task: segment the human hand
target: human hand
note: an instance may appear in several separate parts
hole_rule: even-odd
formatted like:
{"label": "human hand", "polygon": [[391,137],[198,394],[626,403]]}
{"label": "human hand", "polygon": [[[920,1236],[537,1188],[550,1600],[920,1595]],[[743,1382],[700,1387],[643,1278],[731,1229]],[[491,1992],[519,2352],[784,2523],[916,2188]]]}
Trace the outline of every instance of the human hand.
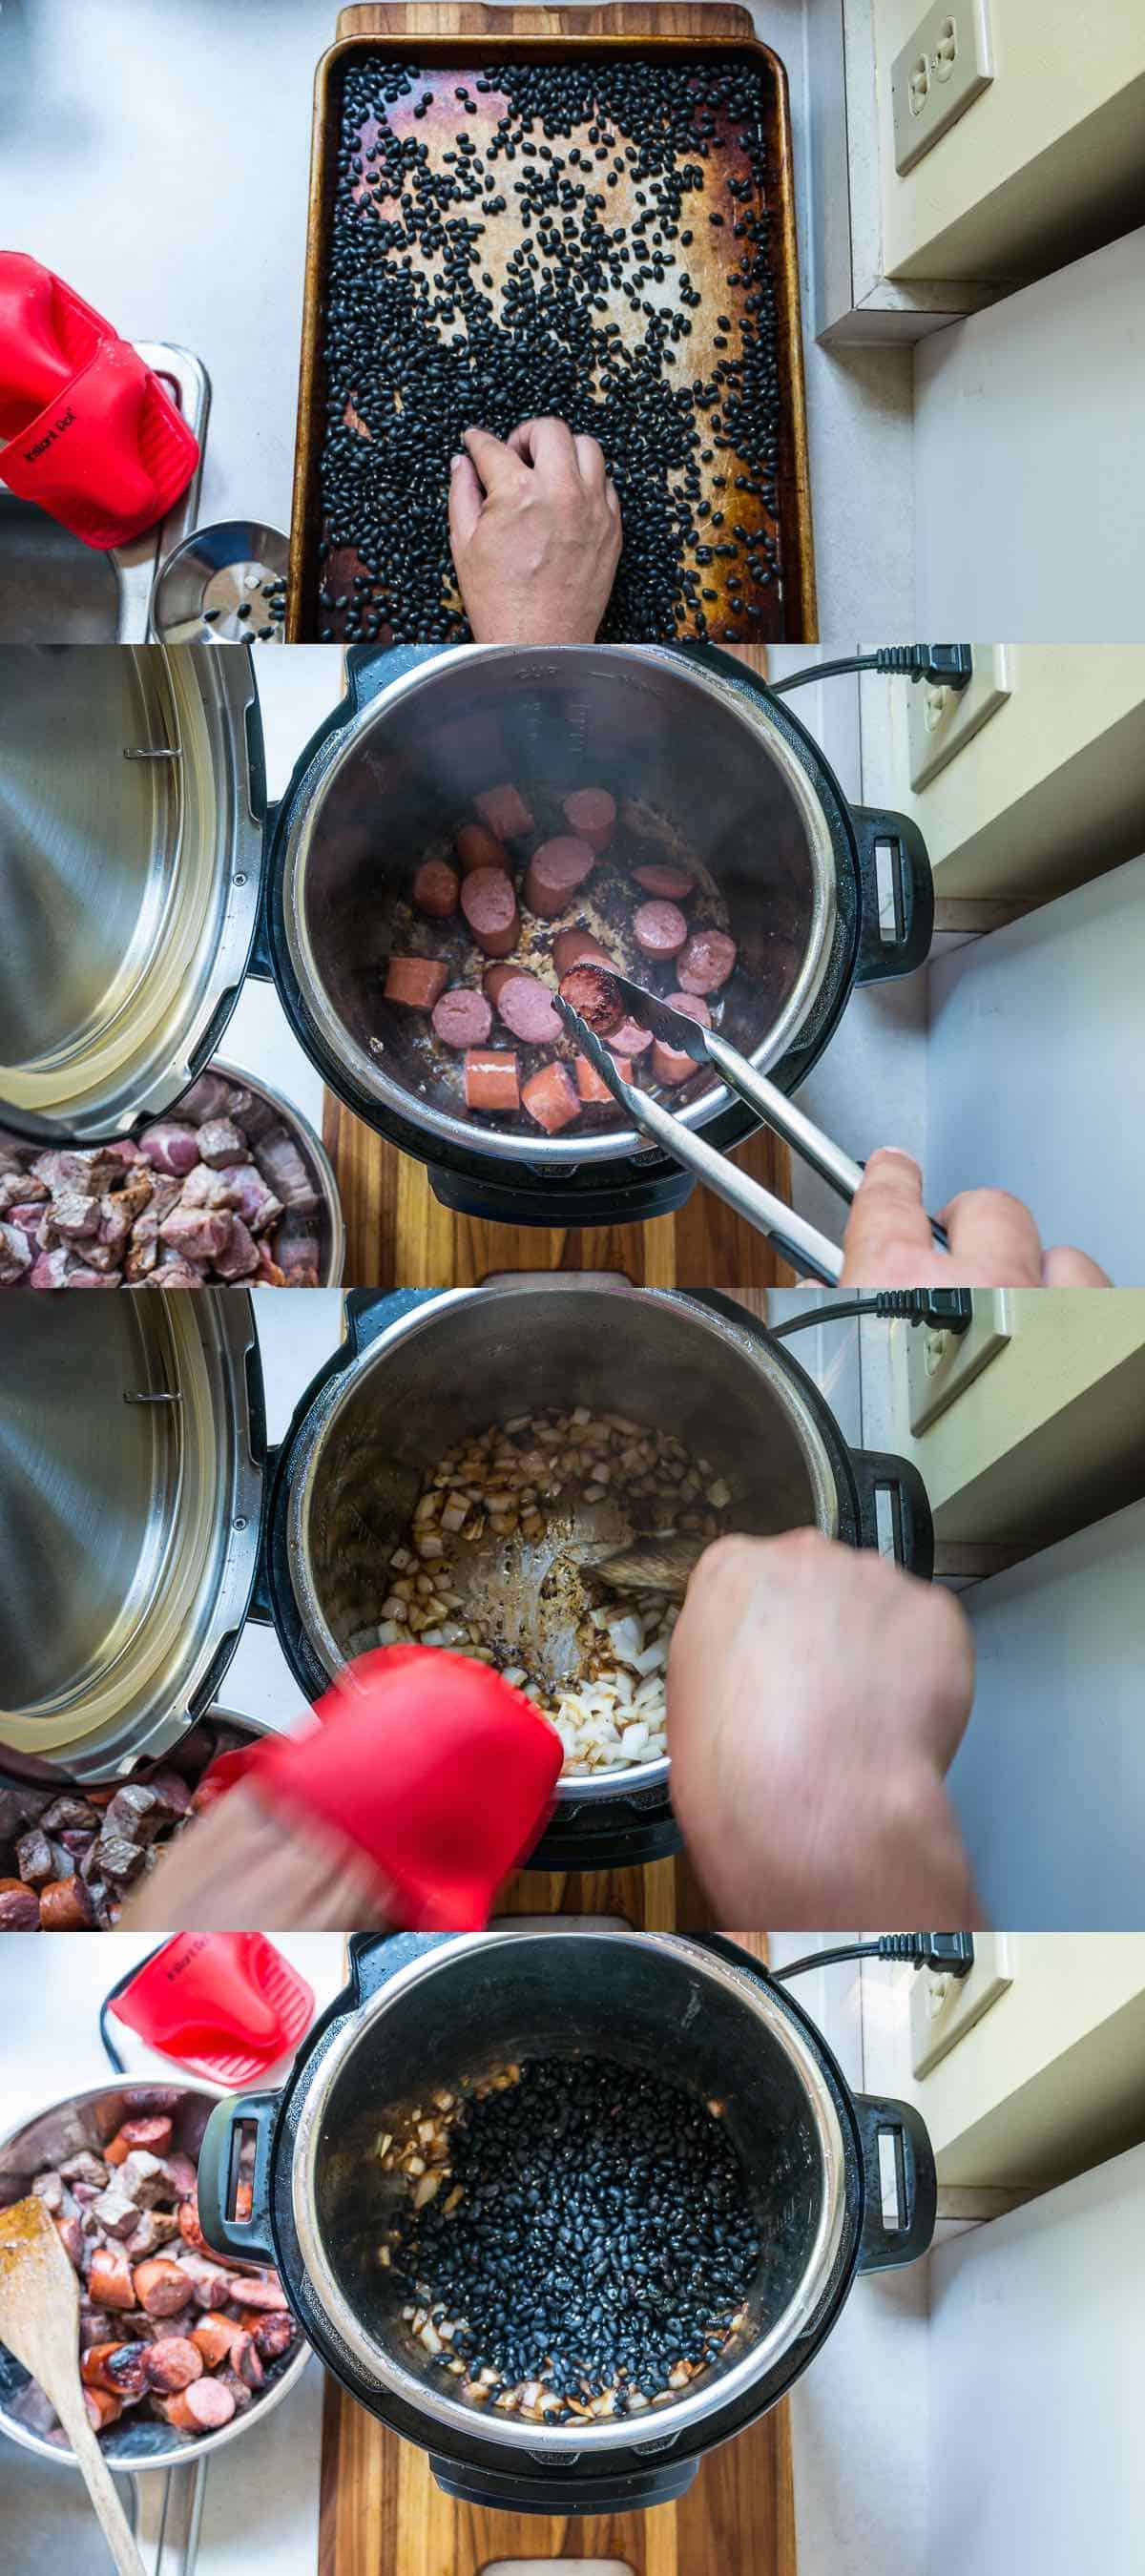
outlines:
{"label": "human hand", "polygon": [[709,1548],[692,1576],[669,1656],[667,1726],[673,1805],[690,1854],[722,1922],[806,1929],[903,1928],[923,1921],[962,1930],[979,1920],[969,1865],[944,1782],[969,1716],[973,1693],[973,1650],[969,1625],[954,1598],[868,1553],[803,1528],[769,1539],[728,1537]]}
{"label": "human hand", "polygon": [[377,1927],[387,1922],[385,1883],[357,1848],[310,1817],[293,1819],[278,1805],[265,1804],[250,1781],[244,1781],[229,1790],[180,1833],[124,1905],[117,1928],[128,1931],[321,1929],[343,1931]]}
{"label": "human hand", "polygon": [[523,422],[504,443],[478,427],[465,432],[466,454],[454,459],[449,496],[450,540],[458,582],[475,641],[503,644],[556,644],[594,641],[611,594],[622,542],[619,502],[598,443],[551,417]]}
{"label": "human hand", "polygon": [[1067,1246],[1043,1250],[1034,1218],[1020,1200],[999,1189],[976,1189],[959,1194],[938,1214],[950,1237],[948,1254],[934,1243],[923,1201],[921,1172],[910,1156],[887,1147],[870,1156],[845,1229],[840,1285],[858,1288],[934,1286],[999,1287],[1110,1287],[1108,1276],[1085,1254]]}

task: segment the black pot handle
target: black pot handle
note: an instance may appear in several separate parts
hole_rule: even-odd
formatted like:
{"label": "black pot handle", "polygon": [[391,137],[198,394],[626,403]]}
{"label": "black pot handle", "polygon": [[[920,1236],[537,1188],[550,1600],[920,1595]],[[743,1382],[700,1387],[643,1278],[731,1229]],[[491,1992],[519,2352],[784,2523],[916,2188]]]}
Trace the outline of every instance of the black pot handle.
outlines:
{"label": "black pot handle", "polygon": [[[929,2249],[934,2233],[937,2193],[935,2160],[928,2132],[917,2110],[902,2101],[856,2094],[853,2101],[862,2149],[865,2184],[864,2215],[857,2269],[861,2272],[879,2271],[914,2262]],[[889,2163],[894,2184],[894,2218],[884,2216],[884,2172],[880,2141],[887,2141]]]}
{"label": "black pot handle", "polygon": [[[860,984],[901,976],[924,964],[929,954],[934,926],[934,894],[933,877],[924,837],[913,819],[895,812],[857,807],[850,808],[860,870],[861,914],[855,981]],[[885,895],[880,898],[878,844],[886,845],[889,856],[889,875]]]}
{"label": "black pot handle", "polygon": [[[199,2154],[197,2173],[197,2204],[200,2225],[209,2251],[240,2263],[274,2263],[270,2216],[270,2168],[273,2132],[282,2097],[275,2092],[230,2095],[217,2103],[210,2114]],[[233,2187],[243,2129],[253,2125],[255,2132],[255,2158],[252,2176],[252,2208],[248,2220],[232,2213]]]}
{"label": "black pot handle", "polygon": [[356,1358],[393,1324],[443,1292],[431,1288],[387,1291],[353,1290],[347,1294],[344,1303],[347,1349],[349,1356]]}
{"label": "black pot handle", "polygon": [[447,1933],[419,1934],[407,1932],[384,1933],[358,1933],[351,1936],[348,1951],[350,1986],[334,2009],[355,2011],[376,1994],[402,1969],[454,1937]]}
{"label": "black pot handle", "polygon": [[447,648],[440,645],[418,645],[383,647],[352,645],[346,651],[346,671],[347,693],[355,713],[368,704],[394,681],[440,655]]}
{"label": "black pot handle", "polygon": [[883,1537],[879,1527],[878,1496],[884,1493],[889,1505],[891,1542],[894,1561],[927,1581],[934,1575],[934,1524],[926,1488],[915,1464],[891,1453],[856,1451],[850,1454],[858,1491],[860,1518],[860,1544],[867,1548],[883,1549]]}

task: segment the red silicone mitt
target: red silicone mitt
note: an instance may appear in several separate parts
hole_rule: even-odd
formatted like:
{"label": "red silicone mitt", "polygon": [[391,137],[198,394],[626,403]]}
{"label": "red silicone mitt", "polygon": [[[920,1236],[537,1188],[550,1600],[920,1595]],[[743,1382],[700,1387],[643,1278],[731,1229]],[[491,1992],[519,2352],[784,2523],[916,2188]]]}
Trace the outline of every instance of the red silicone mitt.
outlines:
{"label": "red silicone mitt", "polygon": [[133,347],[56,275],[23,252],[0,252],[0,442],[0,477],[15,493],[41,507],[93,548],[106,549],[126,542],[160,520],[189,482],[198,459],[198,443],[158,378]]}
{"label": "red silicone mitt", "polygon": [[559,1737],[529,1699],[488,1668],[445,1650],[409,1645],[377,1650],[356,1660],[316,1705],[318,1724],[301,1735],[264,1742],[249,1753],[221,1756],[200,1785],[197,1807],[246,1776],[266,1804],[279,1803],[320,1820],[367,1855],[387,1885],[387,1910],[396,1923],[418,1929],[482,1929],[501,1881],[526,1857],[546,1822],[563,1757]]}

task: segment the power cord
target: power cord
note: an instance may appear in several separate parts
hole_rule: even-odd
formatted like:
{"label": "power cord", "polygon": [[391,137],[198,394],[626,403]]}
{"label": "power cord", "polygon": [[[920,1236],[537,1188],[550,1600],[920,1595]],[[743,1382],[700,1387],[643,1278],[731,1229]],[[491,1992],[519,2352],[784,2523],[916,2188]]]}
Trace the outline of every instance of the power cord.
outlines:
{"label": "power cord", "polygon": [[769,683],[773,694],[784,694],[815,681],[834,676],[869,671],[888,676],[901,676],[961,692],[973,677],[973,648],[967,644],[917,644],[879,648],[867,654],[844,657],[806,667],[789,676]]}
{"label": "power cord", "polygon": [[860,1943],[842,1945],[801,1956],[790,1964],[772,1972],[776,1982],[785,1982],[821,1967],[870,1957],[889,1962],[906,1963],[960,1979],[968,1975],[974,1964],[974,1940],[971,1932],[945,1933],[888,1933]]}
{"label": "power cord", "polygon": [[832,1301],[786,1321],[767,1326],[772,1338],[784,1338],[826,1321],[873,1315],[885,1320],[903,1320],[960,1335],[968,1329],[972,1319],[972,1298],[969,1289],[919,1288],[911,1290],[887,1290],[848,1300]]}

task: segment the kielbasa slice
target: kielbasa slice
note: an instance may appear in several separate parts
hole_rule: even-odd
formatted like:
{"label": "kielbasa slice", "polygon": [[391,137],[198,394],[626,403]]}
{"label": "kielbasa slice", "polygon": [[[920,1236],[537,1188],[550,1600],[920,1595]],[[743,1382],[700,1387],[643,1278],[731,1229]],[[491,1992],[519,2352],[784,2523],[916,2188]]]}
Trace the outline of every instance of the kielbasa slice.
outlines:
{"label": "kielbasa slice", "polygon": [[233,2274],[228,2281],[231,2298],[241,2306],[266,2311],[281,2311],[285,2305],[284,2293],[276,2272],[270,2271],[263,2274]]}
{"label": "kielbasa slice", "polygon": [[227,2357],[241,2329],[236,2321],[219,2312],[205,2314],[192,2330],[190,2340],[199,2352],[206,2368],[212,2371]]}
{"label": "kielbasa slice", "polygon": [[521,1090],[521,1104],[535,1123],[547,1133],[557,1133],[580,1115],[580,1102],[577,1090],[564,1064],[552,1061],[532,1075]]}
{"label": "kielbasa slice", "polygon": [[727,934],[715,929],[704,929],[693,932],[680,956],[676,971],[679,986],[685,992],[702,996],[718,990],[726,983],[734,968],[737,954],[736,944]]}
{"label": "kielbasa slice", "polygon": [[[614,1108],[618,1105],[607,1085],[586,1057],[578,1056],[575,1063],[575,1073],[578,1091],[583,1104],[587,1106],[599,1105]],[[616,1069],[622,1080],[631,1081],[633,1077],[632,1061],[617,1056]]]}
{"label": "kielbasa slice", "polygon": [[465,1060],[465,1088],[466,1104],[469,1109],[489,1113],[515,1113],[520,1107],[520,1092],[518,1062],[515,1052],[505,1049],[469,1050]]}
{"label": "kielbasa slice", "polygon": [[167,2401],[165,2410],[167,2421],[180,2430],[195,2434],[219,2429],[233,2419],[236,2401],[230,2390],[216,2377],[204,2376]]}
{"label": "kielbasa slice", "polygon": [[[172,2121],[169,2116],[161,2115],[153,2117],[142,2117],[126,2121],[117,2133],[116,2144],[124,2142],[127,2152],[140,2149],[165,2158],[171,2145]],[[109,2152],[105,2150],[105,2155],[110,2161]]]}
{"label": "kielbasa slice", "polygon": [[696,879],[692,873],[682,867],[663,862],[649,862],[633,868],[631,872],[635,883],[651,896],[677,903],[685,902],[695,890]]}
{"label": "kielbasa slice", "polygon": [[132,2277],[137,2305],[152,2318],[164,2318],[175,2314],[188,2305],[193,2286],[186,2269],[170,2257],[157,2256],[136,2266]]}
{"label": "kielbasa slice", "polygon": [[482,868],[465,877],[461,889],[461,907],[473,939],[482,952],[491,958],[507,958],[517,945],[520,933],[520,923],[514,887],[510,877],[499,869]]}
{"label": "kielbasa slice", "polygon": [[588,933],[580,928],[567,928],[558,933],[554,940],[552,954],[558,977],[563,979],[576,964],[588,960],[611,967],[615,962],[604,947]]}
{"label": "kielbasa slice", "polygon": [[[652,1052],[651,1069],[655,1078],[670,1087],[682,1083],[698,1070],[694,1061],[684,1050],[675,1048],[667,1041],[655,1038]],[[705,1026],[711,1026],[711,1015],[707,1005],[701,996],[678,991],[668,997],[669,1004],[679,1012]]]}
{"label": "kielbasa slice", "polygon": [[612,839],[616,817],[616,801],[608,791],[598,788],[586,788],[572,792],[563,801],[563,811],[573,833],[587,841],[598,854]]}
{"label": "kielbasa slice", "polygon": [[88,2292],[94,2306],[115,2311],[130,2311],[137,2305],[130,2261],[122,2247],[109,2245],[98,2249],[93,2253],[88,2281]]}
{"label": "kielbasa slice", "polygon": [[146,2348],[146,2383],[156,2392],[166,2395],[178,2394],[204,2375],[204,2357],[194,2339],[181,2336],[165,2336]]}
{"label": "kielbasa slice", "polygon": [[289,2350],[295,2338],[296,2329],[293,2318],[287,2311],[268,2314],[255,2328],[254,2337],[256,2348],[264,2364],[272,2363]]}
{"label": "kielbasa slice", "polygon": [[502,841],[483,823],[468,823],[460,828],[455,836],[454,847],[463,874],[467,875],[483,868],[494,868],[508,873],[510,869],[510,859]]}
{"label": "kielbasa slice", "polygon": [[449,969],[444,961],[411,956],[394,955],[390,958],[383,993],[383,999],[413,1008],[430,1011],[448,982]]}
{"label": "kielbasa slice", "polygon": [[603,1036],[618,1027],[625,1014],[623,999],[610,972],[596,964],[589,962],[577,965],[561,982],[561,998],[581,1016],[596,1034]]}
{"label": "kielbasa slice", "polygon": [[446,989],[435,1004],[432,1013],[432,1025],[435,1034],[443,1045],[462,1052],[470,1047],[483,1045],[490,1035],[493,1015],[490,1003],[482,991],[460,985]]}
{"label": "kielbasa slice", "polygon": [[501,783],[474,796],[473,802],[483,822],[502,840],[521,838],[531,834],[535,827],[533,814],[513,783]]}
{"label": "kielbasa slice", "polygon": [[84,2387],[83,2393],[85,2408],[93,2430],[97,2435],[119,2419],[122,2411],[121,2403],[117,2398],[101,2388]]}
{"label": "kielbasa slice", "polygon": [[539,846],[530,860],[524,881],[524,901],[533,912],[545,918],[554,918],[563,911],[595,866],[596,854],[590,842],[574,836],[559,836]]}
{"label": "kielbasa slice", "polygon": [[151,2347],[143,2342],[104,2343],[90,2347],[82,2353],[80,2362],[81,2380],[85,2386],[103,2389],[120,2399],[137,2399],[145,2393],[148,2384],[147,2369]]}
{"label": "kielbasa slice", "polygon": [[460,880],[458,872],[444,859],[435,858],[424,861],[415,874],[412,892],[415,908],[430,917],[444,920],[457,910]]}
{"label": "kielbasa slice", "polygon": [[607,1032],[604,1041],[616,1057],[635,1058],[643,1055],[652,1044],[651,1033],[626,1015],[616,1027]]}
{"label": "kielbasa slice", "polygon": [[549,988],[537,978],[511,966],[502,965],[488,971],[484,979],[484,986],[502,1021],[522,1043],[537,1045],[557,1044],[564,1033]]}
{"label": "kielbasa slice", "polygon": [[688,940],[688,926],[684,915],[674,903],[660,898],[640,905],[633,918],[633,934],[637,945],[643,954],[654,960],[671,960],[683,950]]}

